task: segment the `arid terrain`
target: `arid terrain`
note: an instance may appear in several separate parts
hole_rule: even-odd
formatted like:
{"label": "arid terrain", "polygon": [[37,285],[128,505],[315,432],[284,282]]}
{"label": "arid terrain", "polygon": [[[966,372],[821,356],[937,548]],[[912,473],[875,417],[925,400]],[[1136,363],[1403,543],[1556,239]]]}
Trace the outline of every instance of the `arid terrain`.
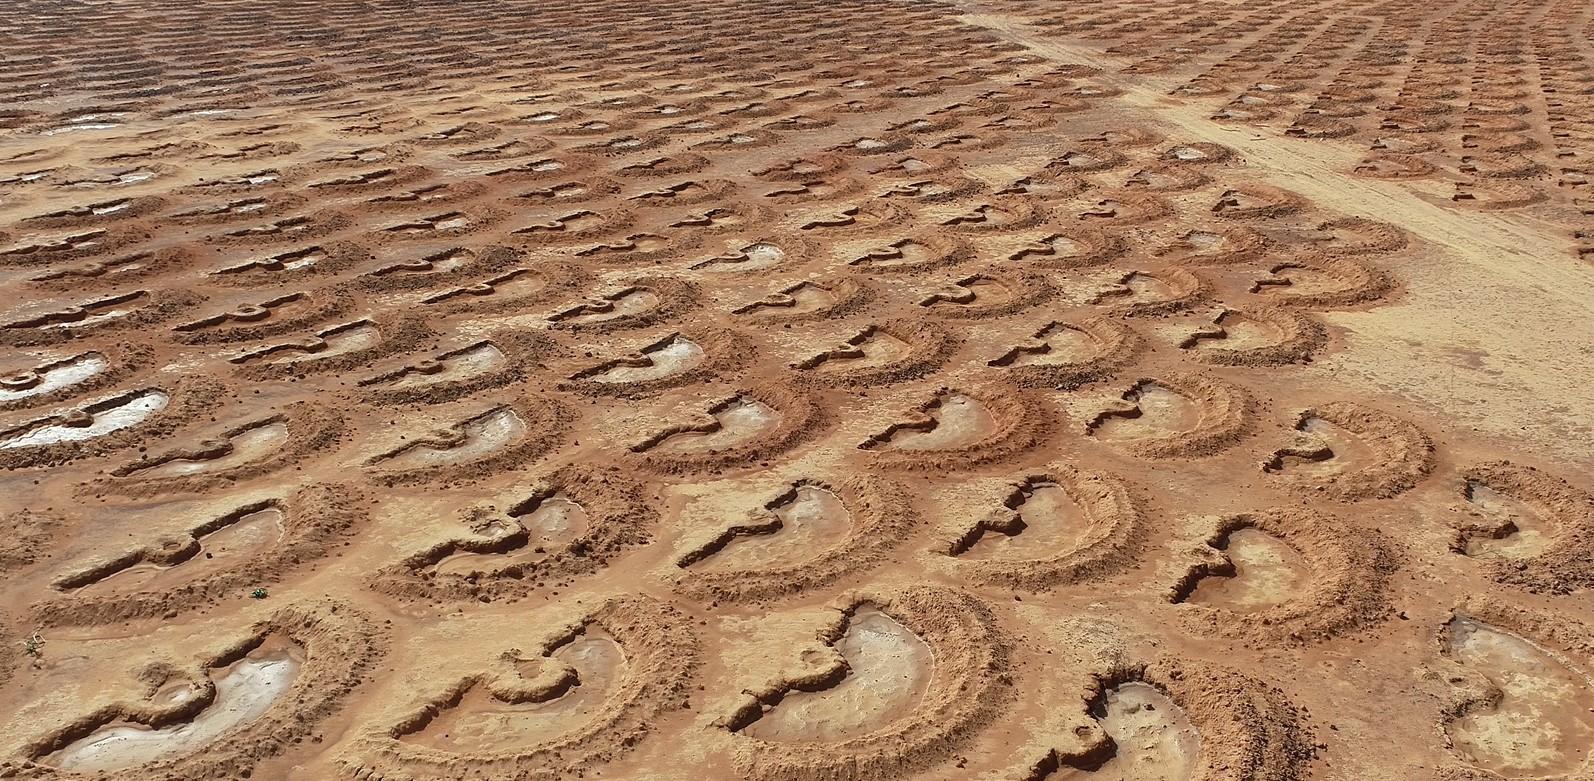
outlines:
{"label": "arid terrain", "polygon": [[1018,1],[40,0],[12,4],[0,25],[0,778],[232,781],[611,779],[618,781],[1479,781],[1594,778],[1594,8],[1589,0]]}

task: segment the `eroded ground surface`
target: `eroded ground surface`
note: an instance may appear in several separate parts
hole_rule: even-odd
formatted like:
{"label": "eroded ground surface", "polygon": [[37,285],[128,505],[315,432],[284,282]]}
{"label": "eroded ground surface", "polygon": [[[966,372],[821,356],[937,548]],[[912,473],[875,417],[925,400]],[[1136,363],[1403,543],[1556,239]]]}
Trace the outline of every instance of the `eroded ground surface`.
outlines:
{"label": "eroded ground surface", "polygon": [[1594,6],[1573,2],[957,2],[118,2],[25,3],[0,21],[0,638],[0,778],[235,779],[1199,779],[1466,780],[1594,777],[1594,456],[1594,183]]}

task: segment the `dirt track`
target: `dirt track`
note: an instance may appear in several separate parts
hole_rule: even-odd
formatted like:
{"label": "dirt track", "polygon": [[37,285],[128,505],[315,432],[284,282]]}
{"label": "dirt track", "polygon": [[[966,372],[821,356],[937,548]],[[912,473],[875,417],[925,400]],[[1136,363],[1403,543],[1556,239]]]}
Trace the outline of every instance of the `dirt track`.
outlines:
{"label": "dirt track", "polygon": [[1594,779],[1594,382],[1593,5],[1570,3],[1261,2],[881,3],[173,2],[36,2],[0,23],[0,621],[0,778],[465,780],[482,779],[1383,780]]}

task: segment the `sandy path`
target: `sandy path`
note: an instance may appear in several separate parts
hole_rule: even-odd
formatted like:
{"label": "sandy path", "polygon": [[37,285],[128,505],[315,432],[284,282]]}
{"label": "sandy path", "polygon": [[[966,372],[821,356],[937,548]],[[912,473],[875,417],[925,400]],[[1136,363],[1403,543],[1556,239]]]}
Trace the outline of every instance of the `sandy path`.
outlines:
{"label": "sandy path", "polygon": [[1456,417],[1475,429],[1521,441],[1573,462],[1594,463],[1584,444],[1594,433],[1594,395],[1587,390],[1594,379],[1587,368],[1594,360],[1594,266],[1578,261],[1562,227],[1529,216],[1471,212],[1444,204],[1439,193],[1426,193],[1410,186],[1348,175],[1362,153],[1349,145],[1291,138],[1252,127],[1229,126],[1208,119],[1208,109],[1167,95],[1180,79],[1115,73],[1120,62],[1088,48],[1032,32],[1008,15],[982,12],[976,4],[964,3],[964,19],[1058,62],[1087,64],[1104,69],[1098,79],[1124,91],[1118,101],[1142,111],[1151,122],[1177,129],[1179,136],[1233,147],[1257,177],[1343,213],[1397,223],[1430,249],[1399,271],[1407,296],[1372,311],[1334,313],[1328,320],[1346,329],[1348,348],[1310,370],[1359,385],[1366,392],[1401,396],[1439,417]]}

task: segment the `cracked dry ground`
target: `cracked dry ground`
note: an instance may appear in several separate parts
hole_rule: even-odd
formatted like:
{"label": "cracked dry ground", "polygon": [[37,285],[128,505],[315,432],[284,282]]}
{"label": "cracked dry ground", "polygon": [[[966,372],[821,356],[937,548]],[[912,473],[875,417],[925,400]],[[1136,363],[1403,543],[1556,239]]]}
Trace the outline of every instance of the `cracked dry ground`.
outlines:
{"label": "cracked dry ground", "polygon": [[606,779],[1467,781],[1594,777],[1594,395],[1594,46],[1594,3],[1560,0],[932,2],[693,2],[42,0],[10,9],[0,33],[0,779]]}

